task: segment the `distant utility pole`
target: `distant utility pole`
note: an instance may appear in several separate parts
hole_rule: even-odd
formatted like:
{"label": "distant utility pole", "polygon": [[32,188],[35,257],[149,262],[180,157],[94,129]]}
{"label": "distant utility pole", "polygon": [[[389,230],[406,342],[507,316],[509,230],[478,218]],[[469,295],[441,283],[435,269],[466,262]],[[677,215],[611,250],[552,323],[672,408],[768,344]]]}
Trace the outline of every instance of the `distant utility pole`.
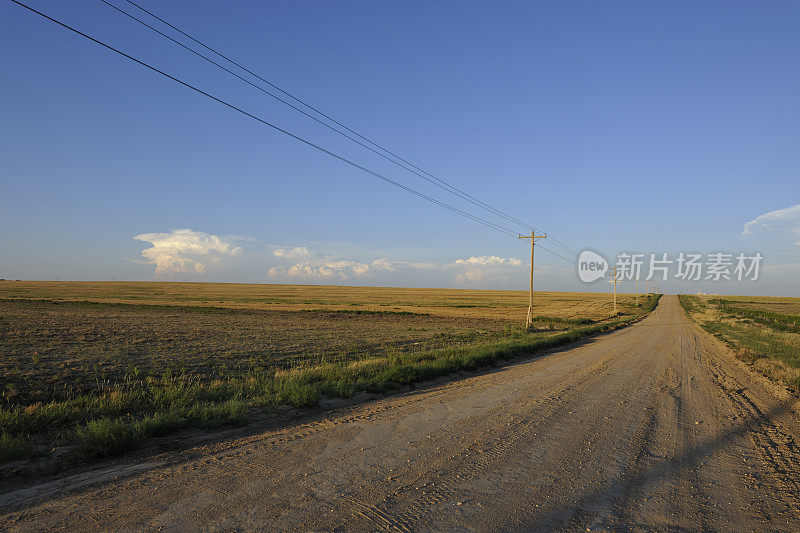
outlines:
{"label": "distant utility pole", "polygon": [[636,285],[636,305],[638,308],[639,304],[639,277],[637,274]]}
{"label": "distant utility pole", "polygon": [[534,278],[534,250],[536,241],[548,237],[545,235],[535,235],[535,231],[532,231],[530,236],[524,235],[519,235],[518,238],[526,240],[530,239],[531,245],[531,258],[530,281],[530,294],[529,305],[526,322],[526,329],[530,327],[532,323],[533,313],[532,314]]}
{"label": "distant utility pole", "polygon": [[614,284],[614,313],[615,317],[618,314],[617,309],[617,283],[619,282],[618,277],[617,271],[617,267],[613,267],[612,279],[609,280],[609,282]]}

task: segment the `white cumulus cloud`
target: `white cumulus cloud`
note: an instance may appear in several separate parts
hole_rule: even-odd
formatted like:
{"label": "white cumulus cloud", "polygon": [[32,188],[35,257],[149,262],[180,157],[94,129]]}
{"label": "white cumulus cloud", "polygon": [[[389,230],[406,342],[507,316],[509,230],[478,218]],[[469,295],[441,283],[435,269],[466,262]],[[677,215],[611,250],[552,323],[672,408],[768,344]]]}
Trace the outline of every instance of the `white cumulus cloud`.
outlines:
{"label": "white cumulus cloud", "polygon": [[395,271],[395,267],[393,263],[385,258],[380,259],[375,259],[371,264],[370,269],[377,271],[384,271],[388,272]]}
{"label": "white cumulus cloud", "polygon": [[209,263],[215,263],[225,256],[234,256],[241,253],[242,248],[236,244],[236,240],[229,237],[222,237],[189,229],[180,229],[165,233],[151,233],[136,235],[134,239],[152,244],[150,248],[142,249],[142,255],[147,263],[155,265],[157,274],[197,273],[201,274],[205,272]]}
{"label": "white cumulus cloud", "polygon": [[296,247],[292,248],[278,248],[273,251],[274,255],[278,257],[290,259],[300,259],[309,257],[311,254],[307,247]]}
{"label": "white cumulus cloud", "polygon": [[787,235],[794,240],[794,244],[800,245],[800,204],[763,214],[748,222],[743,227],[742,234],[746,236],[764,236],[769,235],[776,237]]}
{"label": "white cumulus cloud", "polygon": [[523,265],[521,259],[488,255],[486,256],[473,256],[466,259],[457,259],[446,268],[454,274],[454,280],[456,284],[471,287],[498,286],[505,285],[517,274],[513,274]]}
{"label": "white cumulus cloud", "polygon": [[302,262],[288,267],[274,267],[269,269],[268,276],[273,277],[295,278],[319,280],[347,279],[347,276],[342,269],[325,265],[313,265],[308,262]]}
{"label": "white cumulus cloud", "polygon": [[467,259],[458,259],[454,262],[457,264],[486,265],[507,265],[518,266],[522,264],[521,260],[514,258],[506,258],[495,256],[474,256]]}
{"label": "white cumulus cloud", "polygon": [[[309,259],[292,265],[271,267],[268,271],[267,276],[273,278],[277,278],[301,280],[344,280],[363,277],[378,272],[390,272],[395,270],[394,265],[386,258],[376,259],[369,263],[349,260],[339,260],[332,258],[318,257],[304,249]],[[276,253],[279,257],[292,258],[292,254],[282,255]]]}

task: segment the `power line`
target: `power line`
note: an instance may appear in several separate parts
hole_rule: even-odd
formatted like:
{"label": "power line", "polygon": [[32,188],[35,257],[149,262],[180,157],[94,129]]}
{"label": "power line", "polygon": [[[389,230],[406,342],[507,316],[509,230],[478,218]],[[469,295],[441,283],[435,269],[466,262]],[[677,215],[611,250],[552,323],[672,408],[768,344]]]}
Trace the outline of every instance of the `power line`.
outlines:
{"label": "power line", "polygon": [[204,55],[189,47],[127,12],[114,5],[106,0],[98,0],[101,2],[141,24],[197,56],[214,65],[235,77],[262,92],[274,98],[322,125],[336,132],[381,157],[410,172],[470,202],[478,205],[475,201],[471,200],[469,196],[455,189],[455,192],[429,178],[424,175],[365,144],[301,109],[287,101],[257,85]]}
{"label": "power line", "polygon": [[[184,86],[223,105],[313,148],[410,193],[486,226],[511,236],[517,235],[513,230],[483,219],[424,194],[342,156],[294,134],[253,114],[163,71],[109,45],[73,27],[31,7],[17,0],[10,1],[99,45]],[[564,260],[570,260],[550,250],[543,247],[547,251]]]}
{"label": "power line", "polygon": [[573,263],[573,259],[570,259],[561,255],[546,247],[540,244],[537,244],[538,247],[563,260],[566,261],[571,264]]}
{"label": "power line", "polygon": [[511,236],[517,236],[515,231],[478,217],[424,194],[342,156],[286,130],[190,84],[157,68],[131,56],[97,39],[35,9],[17,0],[10,1],[33,12],[99,45],[182,85],[219,103],[313,148],[406,191],[442,207]]}
{"label": "power line", "polygon": [[[171,28],[192,41],[258,79],[288,97],[396,159],[391,158],[366,145],[347,134],[324,122],[274,94],[256,85],[207,57],[190,48],[127,12],[105,0],[99,0],[175,43],[283,103],[315,121],[344,136],[350,140],[392,162],[410,172],[448,191],[457,196],[498,216],[532,230],[537,230],[533,226],[495,208],[432,174],[344,124],[266,79],[234,60],[211,47],[162,18],[131,0],[125,0],[130,4]],[[570,254],[577,256],[577,253],[555,237],[548,235],[552,242]]]}

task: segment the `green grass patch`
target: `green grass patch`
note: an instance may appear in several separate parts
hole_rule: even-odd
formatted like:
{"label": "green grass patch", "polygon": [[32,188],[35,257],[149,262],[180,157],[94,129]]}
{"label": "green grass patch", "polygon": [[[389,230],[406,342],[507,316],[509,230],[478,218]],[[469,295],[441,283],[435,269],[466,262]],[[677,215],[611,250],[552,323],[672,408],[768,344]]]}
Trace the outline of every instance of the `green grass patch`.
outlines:
{"label": "green grass patch", "polygon": [[0,462],[5,462],[13,460],[20,459],[27,457],[31,454],[32,448],[30,438],[24,435],[13,435],[3,431],[0,435]]}
{"label": "green grass patch", "polygon": [[587,318],[571,318],[557,317],[539,316],[535,316],[531,318],[533,322],[541,322],[553,324],[576,325],[584,325],[593,324],[597,321]]}
{"label": "green grass patch", "polygon": [[696,296],[684,295],[678,295],[679,301],[685,311],[691,316],[691,313],[698,312],[705,310],[706,306],[702,299]]}
{"label": "green grass patch", "polygon": [[213,429],[229,425],[238,425],[247,421],[247,408],[244,403],[234,400],[229,400],[221,404],[198,404],[161,411],[137,420],[128,417],[92,419],[75,429],[70,440],[78,444],[78,449],[89,456],[102,457],[123,453],[137,448],[150,437],[167,435],[180,429],[194,428],[203,429]]}
{"label": "green grass patch", "polygon": [[785,343],[782,337],[765,328],[755,328],[751,326],[742,324],[732,324],[724,322],[704,322],[701,327],[715,336],[739,349],[741,357],[745,360],[752,361],[764,357],[777,359],[792,367],[800,368],[800,350],[798,346]]}
{"label": "green grass patch", "polygon": [[751,321],[768,327],[775,330],[800,333],[800,316],[796,315],[779,313],[763,310],[746,308],[733,305],[730,301],[719,299],[713,299],[708,302],[716,304],[719,310],[727,315],[747,319]]}

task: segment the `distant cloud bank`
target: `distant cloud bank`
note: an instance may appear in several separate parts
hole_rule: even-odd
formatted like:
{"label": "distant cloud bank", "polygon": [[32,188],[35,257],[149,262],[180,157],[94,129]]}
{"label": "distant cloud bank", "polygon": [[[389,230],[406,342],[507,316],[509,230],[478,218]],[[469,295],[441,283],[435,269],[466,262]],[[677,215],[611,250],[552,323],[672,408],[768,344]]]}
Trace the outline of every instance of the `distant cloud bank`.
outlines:
{"label": "distant cloud bank", "polygon": [[458,259],[451,263],[416,263],[392,261],[386,258],[380,258],[369,261],[358,261],[317,254],[304,247],[290,249],[280,248],[273,252],[276,257],[283,259],[303,259],[295,264],[270,268],[267,273],[267,278],[283,281],[341,281],[381,277],[386,280],[386,273],[396,273],[400,277],[428,272],[437,272],[440,277],[444,275],[452,284],[467,285],[509,281],[509,269],[523,265],[520,259],[492,256],[475,256],[464,259]]}
{"label": "distant cloud bank", "polygon": [[487,255],[456,259],[451,262],[416,262],[396,260],[367,252],[354,252],[320,251],[308,246],[276,246],[246,237],[221,236],[189,229],[180,229],[162,233],[136,234],[135,239],[152,245],[142,251],[143,263],[155,266],[155,274],[160,277],[183,275],[196,279],[208,279],[238,281],[245,279],[284,283],[341,283],[425,286],[442,285],[476,288],[517,288],[525,283],[527,264],[516,258]]}
{"label": "distant cloud bank", "polygon": [[521,260],[514,258],[506,258],[495,256],[484,256],[476,257],[474,256],[467,259],[457,259],[454,263],[459,264],[493,265],[511,265],[518,266],[522,264]]}
{"label": "distant cloud bank", "polygon": [[794,244],[800,245],[800,204],[774,211],[763,214],[748,222],[743,227],[742,234],[746,236],[781,238],[787,236],[792,239]]}
{"label": "distant cloud bank", "polygon": [[[323,281],[330,280],[345,280],[362,277],[375,272],[391,272],[396,269],[388,259],[376,259],[369,263],[346,260],[333,260],[322,258],[317,258],[300,262],[290,266],[273,267],[268,270],[267,277],[272,278],[291,280]],[[286,257],[279,254],[277,249],[275,255]]]}

